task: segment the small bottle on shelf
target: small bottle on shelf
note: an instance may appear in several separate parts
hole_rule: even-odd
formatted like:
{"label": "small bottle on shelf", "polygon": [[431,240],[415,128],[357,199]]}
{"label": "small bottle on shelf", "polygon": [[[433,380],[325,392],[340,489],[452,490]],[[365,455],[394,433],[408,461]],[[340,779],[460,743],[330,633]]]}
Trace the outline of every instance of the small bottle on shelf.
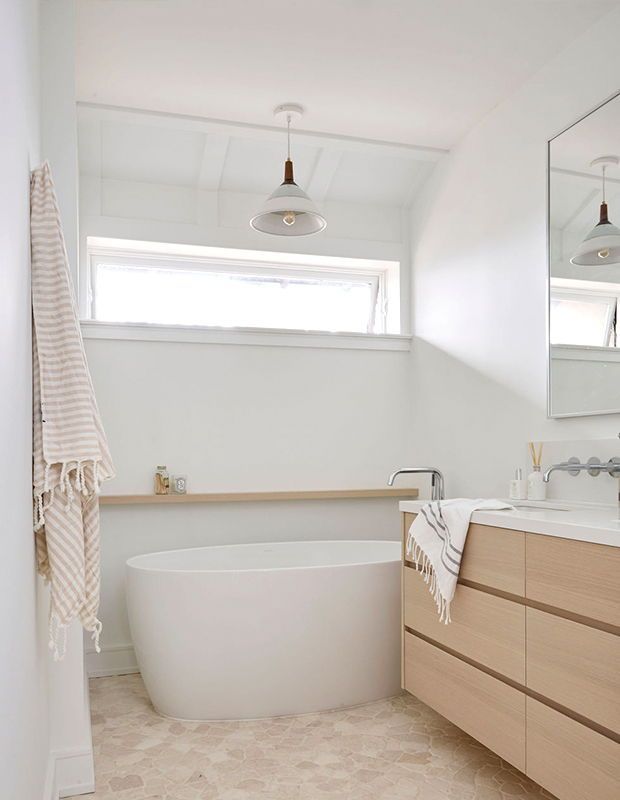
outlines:
{"label": "small bottle on shelf", "polygon": [[158,465],[155,474],[155,494],[160,495],[165,495],[169,493],[170,483],[169,475],[165,465]]}

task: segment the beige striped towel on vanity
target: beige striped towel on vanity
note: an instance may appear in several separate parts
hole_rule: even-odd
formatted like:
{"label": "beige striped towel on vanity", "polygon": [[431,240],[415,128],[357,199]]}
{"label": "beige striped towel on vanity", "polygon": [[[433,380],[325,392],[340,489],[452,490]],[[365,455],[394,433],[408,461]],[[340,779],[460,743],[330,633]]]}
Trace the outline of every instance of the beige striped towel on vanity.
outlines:
{"label": "beige striped towel on vanity", "polygon": [[98,495],[101,482],[114,476],[112,463],[100,418],[86,361],[71,281],[58,207],[48,162],[31,174],[31,238],[33,329],[33,465],[34,521],[38,570],[50,585],[50,646],[57,661],[64,656],[67,626],[76,617],[92,635],[98,652],[101,624],[97,617],[99,601],[99,516]]}

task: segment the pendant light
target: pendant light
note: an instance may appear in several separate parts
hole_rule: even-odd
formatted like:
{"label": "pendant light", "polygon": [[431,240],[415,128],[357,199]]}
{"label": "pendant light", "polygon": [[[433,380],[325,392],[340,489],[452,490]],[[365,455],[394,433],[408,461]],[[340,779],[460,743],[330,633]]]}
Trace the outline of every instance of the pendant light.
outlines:
{"label": "pendant light", "polygon": [[293,163],[290,156],[290,127],[292,119],[299,119],[303,114],[303,107],[292,104],[277,106],[274,112],[275,118],[285,118],[287,127],[287,156],[284,167],[284,180],[267,199],[260,210],[250,221],[251,227],[260,232],[273,235],[288,236],[305,236],[318,233],[326,228],[327,222],[307,194],[294,182]]}
{"label": "pendant light", "polygon": [[602,167],[602,201],[600,207],[599,221],[577,248],[570,260],[572,264],[579,266],[597,266],[620,265],[620,230],[609,221],[608,214],[608,207],[606,201],[605,184],[606,170],[609,165],[617,166],[620,162],[619,158],[615,156],[603,156],[592,161],[590,167]]}

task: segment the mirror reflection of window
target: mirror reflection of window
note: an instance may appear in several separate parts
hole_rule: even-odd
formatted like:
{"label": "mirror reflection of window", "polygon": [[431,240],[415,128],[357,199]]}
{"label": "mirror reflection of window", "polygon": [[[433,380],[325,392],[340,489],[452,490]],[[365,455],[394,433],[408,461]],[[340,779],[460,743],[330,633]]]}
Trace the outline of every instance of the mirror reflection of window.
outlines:
{"label": "mirror reflection of window", "polygon": [[618,298],[601,296],[595,293],[589,294],[558,290],[552,290],[550,312],[550,341],[552,345],[565,345],[599,347],[617,347],[616,328]]}

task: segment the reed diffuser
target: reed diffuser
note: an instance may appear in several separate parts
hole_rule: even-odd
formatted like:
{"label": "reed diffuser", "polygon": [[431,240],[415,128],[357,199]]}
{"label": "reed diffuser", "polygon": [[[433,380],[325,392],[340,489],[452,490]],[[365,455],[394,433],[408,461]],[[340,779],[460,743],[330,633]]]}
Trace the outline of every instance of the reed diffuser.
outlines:
{"label": "reed diffuser", "polygon": [[532,472],[528,475],[527,482],[527,499],[540,501],[546,499],[546,484],[543,479],[543,475],[541,469],[541,463],[543,447],[543,443],[528,442],[532,463]]}

